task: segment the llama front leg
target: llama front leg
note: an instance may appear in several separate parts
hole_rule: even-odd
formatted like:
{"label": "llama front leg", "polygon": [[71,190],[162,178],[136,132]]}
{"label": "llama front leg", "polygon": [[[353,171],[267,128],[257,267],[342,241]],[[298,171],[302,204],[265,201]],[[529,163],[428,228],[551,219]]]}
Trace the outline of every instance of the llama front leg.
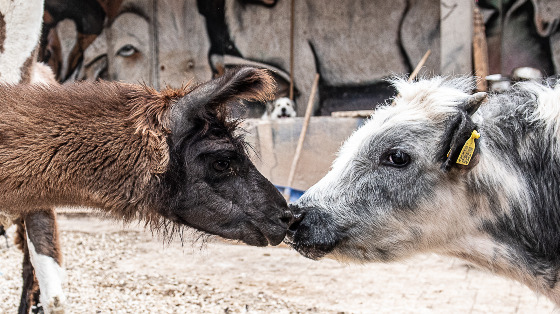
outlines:
{"label": "llama front leg", "polygon": [[44,309],[45,313],[64,313],[66,301],[66,298],[62,289],[62,283],[64,279],[64,271],[62,267],[62,256],[59,244],[59,240],[56,219],[56,215],[53,208],[48,210],[40,211],[26,216],[24,220],[26,229],[27,240],[26,244],[29,252],[29,257],[35,271],[35,275],[39,284],[40,294],[40,302]]}
{"label": "llama front leg", "polygon": [[[29,314],[31,309],[38,309],[37,305],[39,302],[39,289],[37,281],[35,277],[33,267],[31,264],[27,243],[24,223],[22,218],[17,222],[16,243],[22,250],[24,254],[22,265],[22,275],[23,283],[20,303],[18,311],[18,314]],[[35,311],[30,313],[36,313]]]}

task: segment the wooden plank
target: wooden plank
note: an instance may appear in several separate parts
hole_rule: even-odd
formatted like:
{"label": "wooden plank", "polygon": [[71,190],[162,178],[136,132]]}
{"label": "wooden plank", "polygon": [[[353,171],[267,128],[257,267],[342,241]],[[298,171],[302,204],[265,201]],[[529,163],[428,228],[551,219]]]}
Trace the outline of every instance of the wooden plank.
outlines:
{"label": "wooden plank", "polygon": [[376,110],[359,110],[355,111],[340,111],[332,112],[331,115],[332,117],[347,118],[366,118],[372,115],[375,111]]}
{"label": "wooden plank", "polygon": [[479,9],[476,7],[474,8],[473,53],[474,71],[475,75],[479,77],[477,81],[477,91],[488,91],[488,85],[486,79],[489,74],[488,55],[488,47],[485,32],[485,28],[482,15]]}
{"label": "wooden plank", "polygon": [[317,91],[320,75],[317,73],[314,80],[310,96],[308,102],[302,128],[296,149],[296,151],[291,165],[290,172],[288,178],[287,188],[287,192],[285,191],[284,197],[288,200],[290,199],[291,189],[294,180],[295,174],[303,146],[309,123],[312,113],[313,109],[313,105]]}

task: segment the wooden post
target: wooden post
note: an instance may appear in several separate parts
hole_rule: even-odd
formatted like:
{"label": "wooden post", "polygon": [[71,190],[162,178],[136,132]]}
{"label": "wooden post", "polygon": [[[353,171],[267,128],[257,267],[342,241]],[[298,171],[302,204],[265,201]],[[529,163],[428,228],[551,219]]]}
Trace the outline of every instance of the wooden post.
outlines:
{"label": "wooden post", "polygon": [[414,80],[425,63],[430,54],[431,54],[431,51],[432,50],[428,49],[419,62],[411,74],[408,79],[408,82],[412,82]]}
{"label": "wooden post", "polygon": [[488,52],[488,48],[485,33],[485,28],[482,15],[478,8],[475,5],[473,16],[474,25],[473,26],[473,53],[474,71],[475,75],[479,77],[477,80],[477,91],[487,91],[488,89],[486,78],[489,74]]}
{"label": "wooden post", "polygon": [[302,128],[297,145],[296,149],[291,166],[285,191],[284,192],[284,197],[289,201],[291,194],[291,189],[294,179],[297,168],[298,163],[300,158],[303,145],[307,131],[310,119],[312,113],[314,100],[318,86],[319,80],[320,75],[317,73],[314,80],[310,96],[308,102],[304,119]]}
{"label": "wooden post", "polygon": [[[415,68],[409,77],[407,81],[410,82],[411,82],[415,79],[419,72],[422,67],[431,53],[431,51],[432,50],[428,49]],[[397,95],[393,100],[391,104],[393,107],[396,103],[396,98],[400,95]]]}
{"label": "wooden post", "polygon": [[295,56],[294,53],[295,21],[295,0],[291,0],[291,4],[290,25],[290,61],[289,59],[290,65],[290,76],[289,95],[289,99],[294,100],[294,60]]}

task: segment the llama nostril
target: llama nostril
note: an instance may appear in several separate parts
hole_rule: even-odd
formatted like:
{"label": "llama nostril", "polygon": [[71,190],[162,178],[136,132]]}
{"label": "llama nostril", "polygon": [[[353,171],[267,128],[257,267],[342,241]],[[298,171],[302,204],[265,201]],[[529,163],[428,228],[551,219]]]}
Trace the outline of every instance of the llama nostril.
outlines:
{"label": "llama nostril", "polygon": [[280,216],[280,221],[284,224],[288,226],[289,226],[291,222],[293,219],[293,215],[291,211],[284,211],[281,217]]}
{"label": "llama nostril", "polygon": [[292,219],[290,222],[288,230],[294,232],[299,228],[300,224],[303,219],[305,215],[303,213],[301,214],[294,214]]}

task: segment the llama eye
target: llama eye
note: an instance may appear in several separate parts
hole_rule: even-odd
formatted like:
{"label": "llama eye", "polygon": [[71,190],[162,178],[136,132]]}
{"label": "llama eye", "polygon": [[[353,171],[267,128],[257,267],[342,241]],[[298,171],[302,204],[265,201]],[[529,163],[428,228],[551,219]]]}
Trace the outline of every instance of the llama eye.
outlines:
{"label": "llama eye", "polygon": [[388,152],[382,160],[382,164],[389,166],[400,168],[408,165],[411,159],[409,155],[401,150],[393,150],[389,152]]}
{"label": "llama eye", "polygon": [[133,55],[138,52],[138,48],[137,50],[133,45],[128,44],[122,47],[117,51],[117,55],[124,57],[129,57]]}
{"label": "llama eye", "polygon": [[217,171],[222,172],[228,169],[230,165],[229,161],[225,160],[217,160],[219,161],[215,161],[212,166]]}

